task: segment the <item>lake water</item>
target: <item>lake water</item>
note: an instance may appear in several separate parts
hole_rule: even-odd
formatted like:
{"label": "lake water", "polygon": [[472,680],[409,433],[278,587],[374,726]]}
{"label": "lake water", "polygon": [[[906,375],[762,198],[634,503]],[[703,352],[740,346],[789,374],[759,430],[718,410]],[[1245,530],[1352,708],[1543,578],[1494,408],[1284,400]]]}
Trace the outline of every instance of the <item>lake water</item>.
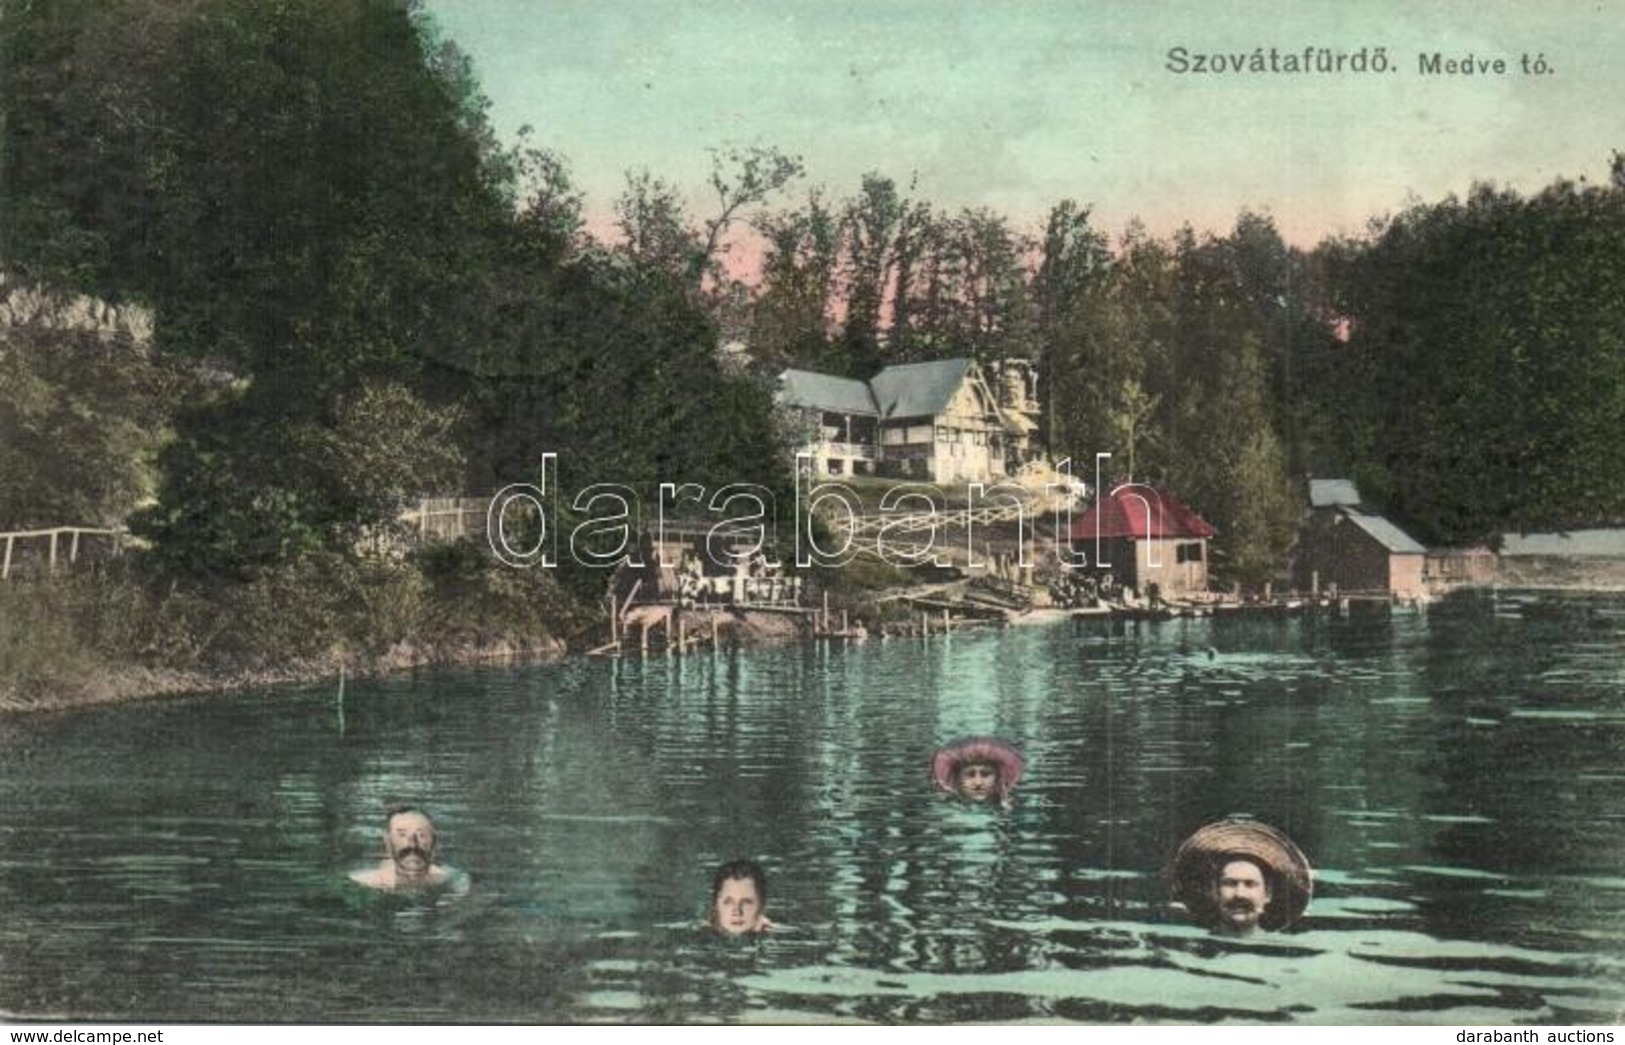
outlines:
{"label": "lake water", "polygon": [[[0,1009],[16,1014],[172,1021],[976,1021],[1409,1023],[1616,1022],[1625,1000],[1625,598],[1504,594],[1456,598],[1418,614],[1277,622],[1175,621],[1117,635],[1064,623],[909,640],[423,674],[349,686],[341,726],[332,685],[0,720]],[[1294,931],[1233,941],[1194,928],[1169,900],[1160,870],[1186,833],[1225,814],[1250,814],[1286,829],[1316,865],[1316,898]],[[426,806],[440,823],[444,859],[473,877],[468,896],[438,900],[371,894],[343,876],[378,856],[381,809],[402,800]],[[933,748],[970,732],[1003,735],[1027,753],[1028,773],[1007,813],[939,799],[927,780]],[[711,867],[740,856],[760,859],[772,876],[768,910],[784,931],[742,943],[700,929]]]}

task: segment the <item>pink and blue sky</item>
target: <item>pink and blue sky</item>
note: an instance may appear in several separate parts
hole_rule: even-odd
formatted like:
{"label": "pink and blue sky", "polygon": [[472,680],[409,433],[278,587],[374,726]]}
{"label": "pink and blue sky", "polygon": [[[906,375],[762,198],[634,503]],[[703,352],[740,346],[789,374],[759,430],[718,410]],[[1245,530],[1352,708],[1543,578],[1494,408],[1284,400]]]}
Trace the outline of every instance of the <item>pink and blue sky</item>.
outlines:
{"label": "pink and blue sky", "polygon": [[[1005,0],[787,0],[769,3],[740,0],[430,0],[435,21],[474,59],[498,134],[508,139],[528,123],[536,143],[563,153],[599,227],[629,168],[646,167],[680,187],[702,213],[710,146],[772,144],[806,159],[808,179],[838,198],[854,193],[863,171],[880,170],[946,209],[989,206],[1031,230],[1055,201],[1069,196],[1093,207],[1099,227],[1115,235],[1135,215],[1160,235],[1187,221],[1200,230],[1226,230],[1243,207],[1266,211],[1291,241],[1308,246],[1327,233],[1359,233],[1372,216],[1466,191],[1476,179],[1531,191],[1560,176],[1604,181],[1611,151],[1625,147],[1625,8],[1616,0],[1421,2],[1408,0],[1276,3]],[[1177,46],[1194,53],[1384,49],[1398,70],[1382,74],[1177,74],[1168,70],[1168,52]],[[1418,53],[1506,61],[1505,75],[1422,75]],[[1526,77],[1520,59],[1542,55],[1553,72]]]}

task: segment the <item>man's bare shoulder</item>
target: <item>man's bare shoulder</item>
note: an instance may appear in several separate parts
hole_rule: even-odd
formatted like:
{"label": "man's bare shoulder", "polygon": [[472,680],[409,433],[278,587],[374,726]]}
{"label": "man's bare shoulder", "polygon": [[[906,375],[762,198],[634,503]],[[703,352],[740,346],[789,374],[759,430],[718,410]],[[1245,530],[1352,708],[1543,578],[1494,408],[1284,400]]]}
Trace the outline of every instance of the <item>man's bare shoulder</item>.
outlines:
{"label": "man's bare shoulder", "polygon": [[395,885],[392,865],[386,862],[379,866],[361,869],[351,872],[348,876],[351,881],[365,887],[377,889],[393,889]]}
{"label": "man's bare shoulder", "polygon": [[385,861],[376,867],[359,869],[350,873],[348,877],[353,882],[364,887],[389,891],[408,891],[424,889],[438,889],[450,886],[460,893],[468,891],[469,885],[467,876],[439,865],[431,866],[422,878],[407,881],[400,878],[391,862]]}

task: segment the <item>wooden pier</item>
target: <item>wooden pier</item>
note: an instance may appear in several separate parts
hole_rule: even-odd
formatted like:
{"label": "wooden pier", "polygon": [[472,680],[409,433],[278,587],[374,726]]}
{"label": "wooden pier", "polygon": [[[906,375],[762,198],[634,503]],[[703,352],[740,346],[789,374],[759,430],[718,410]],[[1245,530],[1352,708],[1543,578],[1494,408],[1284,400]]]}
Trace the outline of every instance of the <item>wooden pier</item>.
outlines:
{"label": "wooden pier", "polygon": [[1250,599],[1218,599],[1210,601],[1174,601],[1152,606],[1102,602],[1093,606],[1074,609],[1070,613],[1075,620],[1139,623],[1157,623],[1177,619],[1212,617],[1217,620],[1282,619],[1314,615],[1344,616],[1362,610],[1390,610],[1397,606],[1415,606],[1418,600],[1407,600],[1385,592],[1357,592],[1334,595],[1304,596],[1296,595]]}

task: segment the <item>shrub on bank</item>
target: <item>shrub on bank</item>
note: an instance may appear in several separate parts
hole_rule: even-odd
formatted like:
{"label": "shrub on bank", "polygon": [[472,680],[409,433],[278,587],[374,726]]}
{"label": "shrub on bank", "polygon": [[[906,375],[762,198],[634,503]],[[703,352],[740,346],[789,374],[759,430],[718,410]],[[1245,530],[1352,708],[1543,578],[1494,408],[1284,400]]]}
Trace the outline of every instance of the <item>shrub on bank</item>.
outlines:
{"label": "shrub on bank", "polygon": [[25,580],[0,583],[0,705],[28,706],[45,702],[56,685],[66,678],[82,677],[94,671],[100,659],[83,637],[83,628],[78,622],[84,603],[77,585]]}
{"label": "shrub on bank", "polygon": [[592,612],[579,607],[545,571],[521,571],[500,566],[475,545],[434,545],[402,561],[365,559],[315,552],[261,571],[251,580],[211,586],[157,577],[139,554],[84,572],[0,584],[0,707],[43,707],[176,688],[173,677],[160,686],[152,673],[185,674],[198,686],[253,677],[283,678],[332,670],[338,661],[357,662],[361,668],[391,660],[455,661],[493,651],[542,650],[591,623]]}

